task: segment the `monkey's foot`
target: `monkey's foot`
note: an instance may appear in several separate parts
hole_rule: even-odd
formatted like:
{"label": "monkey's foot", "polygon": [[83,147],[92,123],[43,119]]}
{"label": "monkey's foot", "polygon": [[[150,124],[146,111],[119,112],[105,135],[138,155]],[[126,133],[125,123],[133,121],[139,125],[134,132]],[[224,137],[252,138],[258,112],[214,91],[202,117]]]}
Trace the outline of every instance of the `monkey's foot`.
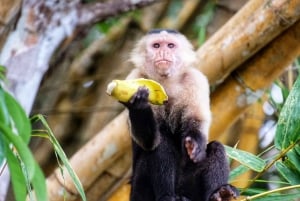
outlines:
{"label": "monkey's foot", "polygon": [[187,138],[186,136],[184,143],[185,143],[185,147],[190,159],[195,163],[202,161],[206,156],[206,152],[203,150],[201,150],[199,145],[192,137],[188,136]]}
{"label": "monkey's foot", "polygon": [[239,194],[238,190],[233,186],[229,184],[224,184],[226,185],[223,185],[212,194],[210,198],[210,201],[229,201],[233,198],[236,199]]}

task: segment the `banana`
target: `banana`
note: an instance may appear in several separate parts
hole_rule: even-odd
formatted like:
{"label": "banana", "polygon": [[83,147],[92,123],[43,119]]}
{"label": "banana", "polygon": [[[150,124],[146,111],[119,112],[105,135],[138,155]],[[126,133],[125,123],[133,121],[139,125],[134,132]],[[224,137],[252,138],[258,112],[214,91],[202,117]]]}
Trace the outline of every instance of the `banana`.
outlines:
{"label": "banana", "polygon": [[132,96],[136,93],[139,87],[147,87],[149,91],[149,97],[148,99],[150,103],[157,105],[161,105],[165,103],[168,99],[168,97],[164,89],[160,84],[153,80],[141,78],[137,79],[129,80],[114,80],[107,85],[107,88],[106,93],[111,96],[122,102],[128,102]]}

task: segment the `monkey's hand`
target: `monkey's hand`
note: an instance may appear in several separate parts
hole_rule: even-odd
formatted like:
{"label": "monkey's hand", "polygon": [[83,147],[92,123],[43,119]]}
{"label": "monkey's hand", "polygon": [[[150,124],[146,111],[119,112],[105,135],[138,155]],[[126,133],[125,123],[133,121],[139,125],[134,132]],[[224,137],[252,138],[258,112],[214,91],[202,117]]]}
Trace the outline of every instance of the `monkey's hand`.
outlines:
{"label": "monkey's hand", "polygon": [[122,104],[130,110],[142,110],[150,107],[149,101],[148,99],[149,95],[149,91],[148,88],[144,87],[139,87],[136,93],[132,96],[128,102],[121,102]]}
{"label": "monkey's hand", "polygon": [[229,201],[233,198],[236,199],[239,194],[238,190],[233,186],[229,184],[224,184],[226,185],[223,185],[212,194],[209,200],[210,201]]}
{"label": "monkey's hand", "polygon": [[190,159],[195,163],[197,163],[203,160],[206,156],[206,151],[200,147],[200,145],[196,140],[189,136],[188,136],[184,139],[184,143],[185,147]]}

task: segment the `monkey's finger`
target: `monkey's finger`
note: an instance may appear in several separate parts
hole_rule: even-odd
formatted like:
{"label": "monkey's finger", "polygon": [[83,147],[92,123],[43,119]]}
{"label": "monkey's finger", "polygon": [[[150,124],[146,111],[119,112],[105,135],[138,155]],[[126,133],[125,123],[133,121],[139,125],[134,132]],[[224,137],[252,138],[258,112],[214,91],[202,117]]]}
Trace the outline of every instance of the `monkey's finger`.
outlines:
{"label": "monkey's finger", "polygon": [[132,106],[137,109],[143,109],[147,107],[149,107],[148,99],[149,95],[149,91],[148,88],[144,87],[139,87],[137,92],[130,98],[129,102],[131,105]]}

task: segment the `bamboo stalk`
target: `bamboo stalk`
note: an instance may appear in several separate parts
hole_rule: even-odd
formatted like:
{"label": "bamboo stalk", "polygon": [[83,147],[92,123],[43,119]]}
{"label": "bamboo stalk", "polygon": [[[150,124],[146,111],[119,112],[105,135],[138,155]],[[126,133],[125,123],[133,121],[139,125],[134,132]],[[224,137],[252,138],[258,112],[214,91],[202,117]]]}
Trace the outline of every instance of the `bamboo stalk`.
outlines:
{"label": "bamboo stalk", "polygon": [[300,1],[295,0],[291,1],[287,0],[251,0],[233,17],[197,51],[198,59],[198,66],[203,73],[209,78],[210,83],[221,82],[227,77],[229,73],[242,63],[249,58],[283,31],[297,21],[300,17]]}
{"label": "bamboo stalk", "polygon": [[297,56],[299,56],[300,50],[300,21],[299,21],[290,28],[283,34],[278,37],[271,43],[264,48],[251,59],[241,66],[234,74],[234,76],[228,77],[225,82],[214,91],[211,96],[211,101],[213,117],[213,121],[210,133],[210,139],[217,139],[239,116],[241,114],[252,104],[261,97],[263,93],[263,89],[269,86],[283,71],[288,65],[292,63]]}
{"label": "bamboo stalk", "polygon": [[[120,157],[102,173],[90,187],[86,192],[87,200],[90,201],[99,201],[100,196],[102,201],[106,201],[108,196],[113,192],[121,185],[125,183],[128,183],[130,177],[131,169],[131,154],[132,156],[130,149],[127,151]],[[82,200],[79,197],[78,201]]]}

